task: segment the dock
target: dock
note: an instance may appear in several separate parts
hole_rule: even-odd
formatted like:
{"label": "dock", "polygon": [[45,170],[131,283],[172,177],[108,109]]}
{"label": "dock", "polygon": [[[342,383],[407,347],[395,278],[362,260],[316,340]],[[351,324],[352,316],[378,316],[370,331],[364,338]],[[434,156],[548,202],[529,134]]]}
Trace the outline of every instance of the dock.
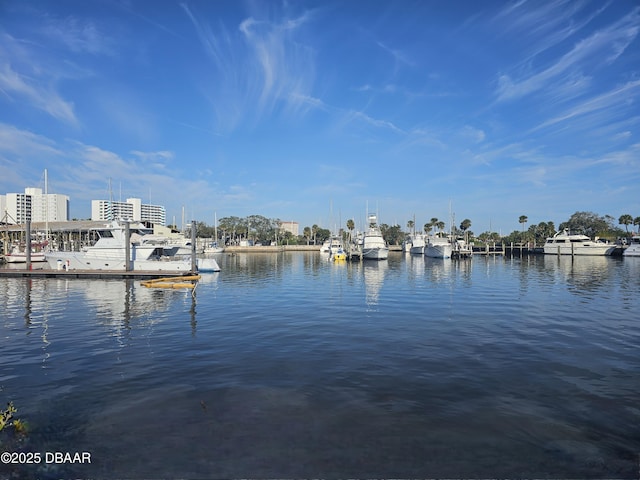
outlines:
{"label": "dock", "polygon": [[29,269],[20,269],[16,268],[8,269],[4,268],[0,270],[0,278],[18,278],[49,279],[53,278],[60,279],[134,279],[146,280],[167,277],[179,277],[192,275],[192,272],[158,271],[125,271],[103,270],[57,270],[41,268]]}

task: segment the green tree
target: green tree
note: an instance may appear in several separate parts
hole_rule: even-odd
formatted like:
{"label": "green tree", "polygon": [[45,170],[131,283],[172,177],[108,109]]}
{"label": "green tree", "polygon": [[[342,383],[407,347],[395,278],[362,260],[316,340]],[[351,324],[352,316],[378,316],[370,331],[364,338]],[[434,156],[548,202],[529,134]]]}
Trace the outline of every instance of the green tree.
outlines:
{"label": "green tree", "polygon": [[381,224],[380,229],[384,239],[390,245],[398,245],[402,242],[404,238],[404,234],[401,229],[400,225],[396,225],[390,226],[386,224]]}
{"label": "green tree", "polygon": [[460,225],[460,229],[464,232],[468,230],[471,225],[471,221],[468,219],[466,219],[462,221]]}
{"label": "green tree", "polygon": [[640,233],[640,217],[635,217],[633,223],[634,226],[638,226],[638,233]]}
{"label": "green tree", "polygon": [[350,219],[346,222],[347,229],[352,233],[355,228],[355,224],[354,220]]}
{"label": "green tree", "polygon": [[428,235],[431,231],[433,227],[431,223],[425,223],[423,227],[424,232]]}
{"label": "green tree", "polygon": [[312,232],[311,228],[307,226],[303,228],[303,236],[306,240],[307,241],[307,245],[309,245],[311,237],[312,237]]}
{"label": "green tree", "polygon": [[413,220],[409,220],[407,223],[407,227],[409,231],[409,232],[413,232],[415,226],[415,222]]}
{"label": "green tree", "polygon": [[572,232],[581,233],[592,238],[597,235],[607,234],[613,229],[613,225],[611,225],[609,220],[605,217],[592,212],[575,212],[568,221],[560,224],[559,229],[562,230],[566,229]]}
{"label": "green tree", "polygon": [[628,214],[624,214],[619,217],[618,222],[619,224],[624,225],[625,225],[625,229],[628,234],[628,225],[632,224],[634,220],[632,216]]}
{"label": "green tree", "polygon": [[325,229],[321,228],[318,227],[316,231],[315,236],[317,244],[322,244],[323,242],[331,237],[331,232],[329,229]]}
{"label": "green tree", "polygon": [[528,220],[528,217],[525,215],[521,215],[519,218],[519,223],[523,224],[522,225],[522,230],[524,233],[524,227]]}

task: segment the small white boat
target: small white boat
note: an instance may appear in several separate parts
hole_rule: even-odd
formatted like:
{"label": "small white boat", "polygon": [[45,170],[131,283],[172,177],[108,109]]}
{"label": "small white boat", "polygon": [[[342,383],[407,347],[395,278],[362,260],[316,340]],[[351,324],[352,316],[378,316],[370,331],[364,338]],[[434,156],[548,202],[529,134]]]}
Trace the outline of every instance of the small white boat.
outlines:
{"label": "small white boat", "polygon": [[547,238],[544,247],[544,253],[554,255],[611,255],[616,248],[615,244],[596,240],[591,240],[588,236],[580,234],[570,234],[567,229],[557,233],[552,237]]}
{"label": "small white boat", "polygon": [[207,254],[212,253],[224,253],[224,246],[220,246],[218,242],[217,219],[217,215],[218,214],[214,213],[214,236],[215,240],[207,245],[204,249],[203,253]]}
{"label": "small white boat", "polygon": [[628,257],[640,257],[640,235],[634,235],[631,239],[630,244],[624,249],[623,256]]}
{"label": "small white boat", "polygon": [[428,237],[427,244],[425,250],[425,256],[433,258],[451,258],[453,250],[453,247],[451,243],[449,238],[445,236],[433,235]]}
{"label": "small white boat", "polygon": [[[4,255],[4,260],[8,263],[27,263],[27,252],[23,249],[22,251],[18,245],[13,245],[10,252]],[[31,250],[30,259],[31,262],[46,262],[44,251],[37,251],[32,248]]]}
{"label": "small white boat", "polygon": [[377,216],[372,214],[368,216],[369,225],[369,229],[364,233],[362,241],[362,259],[381,260],[388,259],[389,249],[377,224]]}
{"label": "small white boat", "polygon": [[224,253],[224,248],[223,246],[219,246],[217,242],[212,242],[204,248],[204,252],[202,253],[208,254]]}

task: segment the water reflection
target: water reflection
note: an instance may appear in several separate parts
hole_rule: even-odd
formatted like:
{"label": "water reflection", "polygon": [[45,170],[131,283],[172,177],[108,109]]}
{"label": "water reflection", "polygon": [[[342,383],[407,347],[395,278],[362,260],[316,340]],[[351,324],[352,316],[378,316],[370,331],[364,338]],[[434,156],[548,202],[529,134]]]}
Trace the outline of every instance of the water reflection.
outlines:
{"label": "water reflection", "polygon": [[[75,279],[32,279],[28,278],[1,282],[3,307],[5,314],[5,326],[17,326],[16,319],[22,316],[27,335],[31,335],[35,329],[42,329],[42,340],[46,345],[49,326],[47,321],[50,316],[58,317],[67,311],[75,317],[80,309],[82,319],[90,324],[101,325],[108,328],[112,336],[123,338],[131,328],[132,320],[138,325],[149,327],[165,320],[165,316],[157,314],[169,309],[177,297],[182,296],[191,304],[190,309],[192,327],[195,328],[196,303],[197,293],[186,291],[147,288],[141,285],[139,280],[128,279],[120,280],[104,280],[94,279],[86,281]],[[214,284],[217,280],[217,273],[203,279],[205,284]]]}
{"label": "water reflection", "polygon": [[364,261],[362,267],[365,286],[365,293],[366,303],[369,308],[368,310],[378,305],[380,298],[380,291],[382,288],[384,281],[385,274],[389,267],[388,261]]}
{"label": "water reflection", "polygon": [[[105,281],[0,279],[0,388],[33,426],[29,439],[31,451],[92,450],[96,463],[53,472],[35,471],[17,478],[158,477],[187,478],[328,476],[477,477],[518,476],[569,478],[631,478],[636,468],[639,329],[637,320],[640,263],[613,259],[602,273],[600,260],[579,264],[536,256],[531,258],[477,257],[467,262],[391,255],[385,262],[326,263],[316,254],[257,254],[221,258],[222,273],[203,276],[196,291],[146,290],[136,281]],[[583,287],[586,276],[600,278]]]}
{"label": "water reflection", "polygon": [[542,263],[544,271],[547,275],[568,285],[571,291],[579,295],[584,295],[601,289],[610,279],[612,263],[620,261],[618,259],[602,256],[583,256],[577,257],[549,255],[542,255]]}

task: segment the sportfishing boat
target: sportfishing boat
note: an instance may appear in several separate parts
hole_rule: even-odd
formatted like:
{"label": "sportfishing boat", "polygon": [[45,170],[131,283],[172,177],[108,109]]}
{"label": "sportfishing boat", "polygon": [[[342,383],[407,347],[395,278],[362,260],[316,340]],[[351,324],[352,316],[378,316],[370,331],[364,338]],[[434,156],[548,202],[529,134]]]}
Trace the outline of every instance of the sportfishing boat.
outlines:
{"label": "sportfishing boat", "polygon": [[565,228],[562,232],[558,232],[552,237],[547,238],[544,247],[544,253],[554,255],[611,255],[616,248],[614,244],[596,240],[591,240],[588,236],[581,234],[571,234]]}
{"label": "sportfishing boat", "polygon": [[453,249],[450,239],[447,236],[433,235],[428,237],[427,244],[425,250],[425,256],[433,258],[451,258]]}
{"label": "sportfishing boat", "polygon": [[332,253],[330,258],[335,262],[344,261],[347,257],[346,252],[342,249],[344,248],[340,248],[334,253]]}
{"label": "sportfishing boat", "polygon": [[640,257],[640,235],[634,235],[631,239],[630,244],[624,249],[623,256],[632,257]]}
{"label": "sportfishing boat", "polygon": [[322,253],[331,255],[336,253],[338,250],[343,249],[342,241],[340,237],[336,235],[334,235],[324,241],[320,249],[321,254]]}
{"label": "sportfishing boat", "polygon": [[411,246],[409,252],[412,254],[423,255],[426,247],[425,235],[421,233],[414,233],[410,238]]}
{"label": "sportfishing boat", "polygon": [[389,249],[383,237],[380,229],[377,224],[377,216],[373,214],[368,215],[369,229],[364,233],[362,241],[362,259],[383,260],[388,259]]}
{"label": "sportfishing boat", "polygon": [[45,257],[49,267],[53,269],[68,270],[78,269],[89,270],[127,270],[126,260],[127,242],[129,242],[129,270],[138,270],[184,272],[191,271],[192,265],[190,256],[177,256],[178,246],[170,246],[167,241],[152,235],[147,236],[149,230],[139,226],[131,225],[129,229],[116,220],[94,231],[98,239],[94,245],[85,248],[81,251],[55,251],[45,252]]}

